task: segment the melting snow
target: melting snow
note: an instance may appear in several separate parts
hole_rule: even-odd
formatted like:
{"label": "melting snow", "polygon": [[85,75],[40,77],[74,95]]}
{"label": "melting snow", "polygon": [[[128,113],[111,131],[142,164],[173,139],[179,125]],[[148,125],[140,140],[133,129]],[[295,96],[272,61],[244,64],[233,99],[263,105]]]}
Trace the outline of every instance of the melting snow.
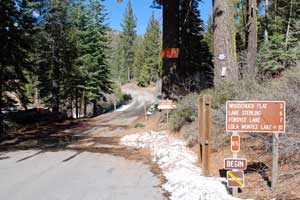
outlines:
{"label": "melting snow", "polygon": [[124,111],[131,107],[135,102],[133,100],[133,102],[127,105],[123,105],[119,107],[119,108],[115,110],[115,112],[119,112]]}
{"label": "melting snow", "polygon": [[228,194],[225,185],[227,181],[223,178],[207,177],[201,176],[201,169],[195,165],[197,158],[196,154],[187,148],[185,142],[181,140],[168,136],[168,134],[164,132],[159,133],[157,132],[148,132],[144,134],[127,135],[121,139],[121,144],[124,145],[137,148],[145,148],[150,150],[153,157],[153,161],[157,162],[162,170],[165,177],[166,177],[167,181],[162,187],[171,194],[170,199],[173,200],[225,200],[230,200],[237,199]]}

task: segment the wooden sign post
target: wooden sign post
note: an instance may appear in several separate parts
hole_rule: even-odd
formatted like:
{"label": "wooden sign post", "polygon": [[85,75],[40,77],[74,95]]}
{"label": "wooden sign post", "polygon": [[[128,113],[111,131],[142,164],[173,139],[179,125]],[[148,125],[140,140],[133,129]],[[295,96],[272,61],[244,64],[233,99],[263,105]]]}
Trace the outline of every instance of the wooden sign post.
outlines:
{"label": "wooden sign post", "polygon": [[[273,153],[272,164],[272,183],[271,187],[272,191],[275,191],[277,186],[278,172],[278,155],[279,137],[279,133],[285,132],[285,122],[286,110],[284,101],[228,101],[226,104],[226,128],[227,132],[233,132],[232,139],[238,140],[237,136],[237,132],[252,132],[273,133],[272,149]],[[234,150],[238,144],[238,142],[231,141],[237,144],[232,144],[232,150]],[[233,158],[237,158],[237,154],[234,153]]]}
{"label": "wooden sign post", "polygon": [[199,151],[198,158],[202,166],[203,174],[205,176],[209,176],[210,174],[210,147],[211,123],[211,111],[212,97],[207,95],[200,97],[198,104],[198,124],[199,130],[198,137]]}

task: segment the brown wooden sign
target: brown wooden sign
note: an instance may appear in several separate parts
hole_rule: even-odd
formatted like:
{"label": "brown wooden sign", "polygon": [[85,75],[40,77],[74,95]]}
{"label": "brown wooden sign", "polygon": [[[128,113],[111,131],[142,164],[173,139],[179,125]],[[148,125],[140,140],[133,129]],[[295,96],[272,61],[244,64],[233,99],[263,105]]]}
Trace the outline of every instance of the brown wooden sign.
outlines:
{"label": "brown wooden sign", "polygon": [[242,132],[285,132],[285,116],[286,118],[285,109],[285,101],[228,101],[226,104],[226,128],[227,132],[235,132],[233,131]]}
{"label": "brown wooden sign", "polygon": [[240,151],[240,136],[238,135],[232,135],[231,138],[231,150],[232,152],[236,152],[236,153]]}
{"label": "brown wooden sign", "polygon": [[233,188],[239,187],[243,187],[245,186],[244,179],[244,172],[242,171],[227,171],[227,186]]}
{"label": "brown wooden sign", "polygon": [[247,168],[247,160],[242,158],[235,159],[233,158],[225,158],[224,161],[224,169],[231,170],[235,169],[238,170],[246,170]]}
{"label": "brown wooden sign", "polygon": [[169,110],[176,109],[176,102],[172,100],[163,100],[159,101],[158,109],[163,110]]}

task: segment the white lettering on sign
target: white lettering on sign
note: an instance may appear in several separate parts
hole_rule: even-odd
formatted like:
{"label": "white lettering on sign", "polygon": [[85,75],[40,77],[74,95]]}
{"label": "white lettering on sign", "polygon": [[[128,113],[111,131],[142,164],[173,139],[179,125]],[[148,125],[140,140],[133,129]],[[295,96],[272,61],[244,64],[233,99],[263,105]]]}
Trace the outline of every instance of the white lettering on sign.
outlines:
{"label": "white lettering on sign", "polygon": [[229,161],[225,161],[228,162],[225,164],[231,168],[244,168],[245,166],[244,167],[244,162],[242,161],[237,160],[233,161],[234,160],[227,160]]}
{"label": "white lettering on sign", "polygon": [[245,170],[247,169],[247,160],[242,158],[237,159],[231,158],[225,158],[224,161],[224,168],[226,169],[230,169]]}
{"label": "white lettering on sign", "polygon": [[228,101],[226,104],[226,128],[227,132],[231,132],[235,131],[240,132],[285,132],[285,101]]}

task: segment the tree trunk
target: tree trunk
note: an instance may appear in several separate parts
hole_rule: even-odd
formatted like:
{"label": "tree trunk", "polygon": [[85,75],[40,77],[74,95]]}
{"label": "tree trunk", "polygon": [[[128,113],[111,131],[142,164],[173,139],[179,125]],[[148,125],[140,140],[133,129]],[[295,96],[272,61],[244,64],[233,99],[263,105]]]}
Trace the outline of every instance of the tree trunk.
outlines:
{"label": "tree trunk", "polygon": [[289,17],[287,29],[286,34],[285,44],[285,48],[287,48],[289,40],[289,37],[291,25],[291,21],[293,10],[293,0],[290,0],[290,6]]}
{"label": "tree trunk", "polygon": [[[55,112],[59,112],[60,102],[60,69],[59,64],[57,60],[59,56],[57,50],[54,44],[53,49],[53,60],[54,74],[54,78],[52,82],[52,91],[54,103],[53,104],[52,111]],[[55,1],[54,2],[55,4]]]}
{"label": "tree trunk", "polygon": [[274,4],[274,12],[275,18],[274,16],[275,22],[275,30],[277,33],[277,0],[273,0],[275,1]]}
{"label": "tree trunk", "polygon": [[128,77],[128,81],[129,83],[131,79],[130,76],[131,78],[130,71],[130,66],[127,67],[127,71],[128,75],[127,73]]}
{"label": "tree trunk", "polygon": [[[163,3],[163,49],[175,48],[179,48],[179,33],[178,35],[179,27],[179,0],[164,0]],[[176,72],[178,69],[178,58],[163,58],[162,79],[162,98],[172,98],[176,92],[176,90],[174,87],[176,80]]]}
{"label": "tree trunk", "polygon": [[222,80],[226,80],[235,81],[239,79],[239,73],[238,66],[236,60],[236,48],[234,24],[233,11],[234,6],[232,0],[213,0],[214,34],[214,82],[215,84]]}
{"label": "tree trunk", "polygon": [[71,96],[70,101],[70,109],[71,113],[70,111],[71,114],[71,118],[73,118],[73,104],[74,100],[73,102],[73,96]]}
{"label": "tree trunk", "polygon": [[255,74],[256,70],[257,49],[257,5],[256,1],[258,0],[247,0],[247,28],[246,37],[247,57],[247,64],[249,69],[250,70],[246,72],[251,74],[248,75],[252,75]]}
{"label": "tree trunk", "polygon": [[80,115],[84,115],[84,111],[85,97],[85,91],[83,91],[81,99],[80,110]]}
{"label": "tree trunk", "polygon": [[60,103],[58,102],[60,102],[59,91],[60,90],[58,84],[58,80],[55,80],[54,82],[54,86],[55,84],[56,86],[55,85],[53,89],[54,99],[54,104],[52,108],[52,111],[55,112],[59,112]]}
{"label": "tree trunk", "polygon": [[35,79],[33,84],[34,90],[34,105],[35,107],[39,107],[40,105],[39,98],[38,83],[36,82],[38,82],[36,78]]}
{"label": "tree trunk", "polygon": [[34,89],[34,105],[35,107],[39,107],[39,103],[38,90],[36,86]]}
{"label": "tree trunk", "polygon": [[93,116],[96,116],[97,114],[97,101],[95,100],[93,100]]}
{"label": "tree trunk", "polygon": [[[53,42],[50,46],[51,49],[52,47],[52,57],[53,71],[52,90],[53,100],[52,111],[55,112],[59,112],[60,106],[60,67],[59,58],[60,58],[59,54],[59,50],[56,43],[58,41],[53,41]],[[54,13],[57,7],[57,0],[51,0],[51,9]],[[54,32],[57,31],[56,28],[53,27],[53,23],[50,27],[52,30],[50,31]]]}
{"label": "tree trunk", "polygon": [[265,0],[265,27],[264,36],[265,42],[268,42],[269,38],[269,0]]}
{"label": "tree trunk", "polygon": [[78,94],[76,91],[75,105],[76,113],[76,119],[80,118],[79,117],[79,112],[78,99],[77,93]]}
{"label": "tree trunk", "polygon": [[87,115],[87,101],[88,100],[84,99],[84,119]]}
{"label": "tree trunk", "polygon": [[1,76],[0,79],[0,138],[4,132],[4,116],[2,114],[3,102],[2,104],[3,89],[3,84],[2,73],[0,76]]}

